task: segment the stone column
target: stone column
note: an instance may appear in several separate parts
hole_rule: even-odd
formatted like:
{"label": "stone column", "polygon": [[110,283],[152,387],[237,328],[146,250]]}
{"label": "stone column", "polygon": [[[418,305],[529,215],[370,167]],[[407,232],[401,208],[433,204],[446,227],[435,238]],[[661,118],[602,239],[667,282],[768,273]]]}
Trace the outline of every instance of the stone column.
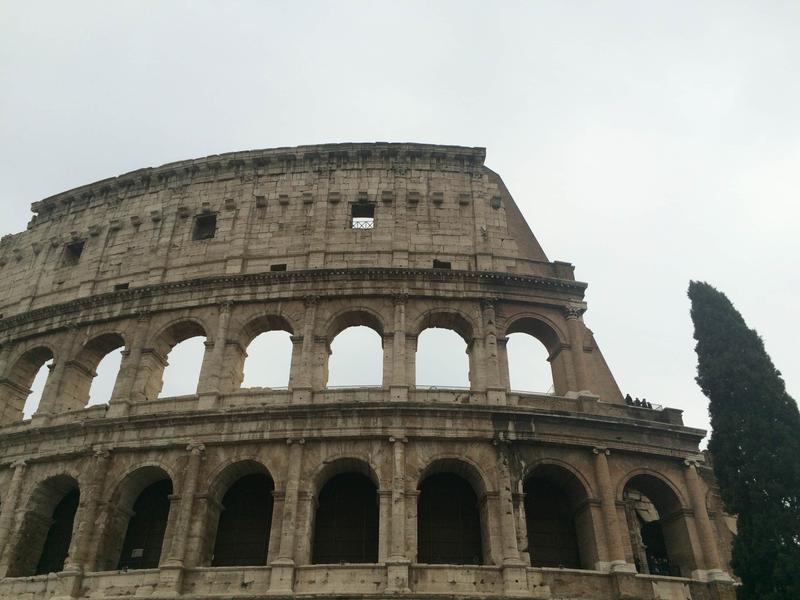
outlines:
{"label": "stone column", "polygon": [[486,388],[485,377],[485,368],[486,364],[483,344],[483,340],[478,337],[474,337],[467,343],[467,353],[469,357],[469,376],[470,390],[474,392],[485,392]]}
{"label": "stone column", "polygon": [[70,547],[69,555],[65,561],[64,571],[82,571],[92,568],[88,561],[96,527],[97,514],[110,461],[110,453],[108,449],[96,448],[94,452],[91,468],[91,479],[88,487],[81,495],[83,510],[76,515],[79,519]]}
{"label": "stone column", "polygon": [[208,345],[206,341],[206,354],[204,358],[198,383],[199,409],[211,409],[217,406],[219,396],[222,391],[220,387],[221,375],[224,363],[226,342],[230,323],[231,302],[222,302],[219,306],[218,322],[214,340],[209,350]]}
{"label": "stone column", "polygon": [[498,482],[499,486],[498,503],[502,548],[502,559],[504,590],[506,594],[518,595],[527,592],[527,577],[524,564],[520,557],[514,511],[513,488],[509,468],[509,461],[507,453],[511,451],[510,447],[499,449],[498,472]]}
{"label": "stone column", "polygon": [[42,394],[39,406],[31,419],[34,426],[46,425],[51,417],[63,411],[62,402],[62,393],[70,364],[78,342],[77,326],[69,325],[68,330],[69,339],[63,344],[58,358],[54,359]]}
{"label": "stone column", "polygon": [[606,542],[608,547],[607,551],[608,567],[610,571],[623,571],[627,572],[633,570],[633,565],[626,564],[621,538],[621,533],[617,515],[616,502],[613,491],[607,457],[611,453],[608,449],[596,446],[593,450],[595,457],[595,475],[602,508]]}
{"label": "stone column", "polygon": [[689,495],[690,502],[697,525],[703,556],[703,564],[707,570],[703,573],[697,573],[698,578],[709,580],[730,581],[728,574],[724,572],[711,522],[707,511],[704,490],[697,471],[698,461],[687,459],[684,463],[686,467],[684,474]]}
{"label": "stone column", "polygon": [[415,389],[416,383],[416,355],[418,339],[418,335],[405,335],[406,345],[405,343],[406,366],[405,370],[406,384],[409,390]]}
{"label": "stone column", "polygon": [[410,592],[409,583],[409,568],[410,562],[406,552],[406,522],[405,475],[405,446],[408,440],[403,437],[390,437],[388,441],[392,444],[393,458],[393,468],[391,498],[391,516],[390,555],[386,561],[387,567],[387,583],[389,591],[398,592]]}
{"label": "stone column", "polygon": [[295,532],[298,526],[299,483],[301,475],[304,443],[304,439],[295,440],[287,439],[289,447],[289,454],[286,474],[284,478],[285,483],[284,500],[284,509],[281,527],[278,557],[270,563],[272,570],[270,584],[270,593],[292,593],[294,580],[294,572]]}
{"label": "stone column", "polygon": [[316,313],[319,297],[315,295],[308,295],[303,298],[305,309],[303,328],[303,334],[299,337],[300,349],[300,360],[296,362],[293,359],[290,377],[292,383],[292,403],[310,403],[312,398],[312,376]]}
{"label": "stone column", "polygon": [[378,557],[377,562],[382,564],[386,562],[389,555],[389,542],[391,527],[392,490],[377,490],[379,514],[378,553]]}
{"label": "stone column", "polygon": [[407,292],[399,292],[393,295],[394,311],[393,336],[392,335],[393,351],[390,387],[390,399],[394,401],[407,401],[409,384],[407,377],[407,370],[406,327],[405,312],[408,296]]}
{"label": "stone column", "polygon": [[[122,361],[109,404],[107,415],[109,417],[125,416],[129,413],[130,405],[133,400],[133,395],[142,358],[142,350],[148,339],[150,326],[150,312],[140,312],[137,318],[137,325],[134,330],[132,339],[128,340],[128,346],[122,353]],[[141,395],[138,400],[144,400]]]}
{"label": "stone column", "polygon": [[161,578],[159,586],[169,593],[180,593],[183,575],[183,570],[186,553],[187,543],[190,534],[192,510],[196,493],[199,474],[205,448],[203,444],[198,442],[192,442],[187,445],[186,449],[189,454],[180,493],[177,518],[173,530],[168,559],[161,564]]}
{"label": "stone column", "polygon": [[569,306],[564,309],[564,313],[570,340],[571,352],[573,363],[577,390],[570,391],[580,391],[589,390],[589,380],[588,380],[583,347],[583,324],[581,320],[581,316],[584,311],[582,307]]}
{"label": "stone column", "polygon": [[418,506],[420,491],[416,489],[407,489],[405,493],[406,515],[405,524],[406,522],[406,529],[405,533],[406,539],[406,555],[412,563],[418,560]]}
{"label": "stone column", "polygon": [[22,459],[12,464],[14,471],[8,488],[2,499],[2,503],[0,507],[0,577],[5,576],[10,552],[9,541],[11,538],[11,532],[15,525],[15,515],[19,498],[20,490],[26,466],[26,462]]}
{"label": "stone column", "polygon": [[507,348],[508,337],[498,337],[497,340],[498,364],[500,375],[500,384],[505,390],[510,391],[510,379]]}
{"label": "stone column", "polygon": [[484,298],[481,302],[484,339],[483,337],[485,376],[484,380],[487,392],[487,401],[491,404],[506,404],[506,394],[507,388],[503,385],[499,362],[499,354],[496,329],[496,298]]}
{"label": "stone column", "polygon": [[527,566],[531,566],[530,554],[528,548],[527,525],[527,518],[525,512],[525,498],[526,494],[520,491],[512,493],[512,497],[514,505],[516,527],[517,529],[517,540],[520,556],[520,560]]}

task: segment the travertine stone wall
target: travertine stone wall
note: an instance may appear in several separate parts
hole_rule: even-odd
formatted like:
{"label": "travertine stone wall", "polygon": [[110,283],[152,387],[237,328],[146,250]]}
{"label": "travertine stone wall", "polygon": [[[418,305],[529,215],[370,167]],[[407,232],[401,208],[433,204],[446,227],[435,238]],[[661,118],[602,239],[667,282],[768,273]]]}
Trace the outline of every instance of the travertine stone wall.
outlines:
{"label": "travertine stone wall", "polygon": [[[732,599],[727,567],[730,526],[698,448],[703,432],[684,425],[679,410],[627,407],[583,317],[585,284],[573,280],[571,264],[548,261],[498,176],[483,166],[483,149],[405,144],[350,144],[234,153],[146,169],[39,201],[29,230],[0,242],[0,270],[7,282],[0,299],[0,597],[116,598],[121,596],[246,597],[326,595],[526,596],[536,598]],[[311,556],[317,495],[328,479],[343,472],[359,472],[375,483],[379,504],[378,564],[313,565]],[[480,502],[483,566],[419,564],[417,552],[417,504],[421,482],[433,473],[455,473],[469,482]],[[224,492],[239,476],[266,471],[275,483],[268,560],[263,566],[211,568],[211,556]],[[534,474],[564,486],[575,506],[582,569],[533,568],[528,547],[523,486]],[[115,571],[134,499],[147,485],[164,477],[173,482],[169,519],[158,570]],[[383,382],[378,388],[329,389],[326,382],[330,342],[344,329],[357,324],[373,328],[383,340]],[[471,389],[428,389],[415,386],[416,339],[428,327],[452,328],[467,342]],[[635,574],[636,546],[628,527],[625,490],[632,486],[649,497],[663,519],[682,577]],[[293,344],[288,390],[241,388],[247,345],[260,333],[271,330],[289,331]],[[505,340],[518,331],[538,338],[549,351],[555,391],[551,396],[510,391]],[[78,489],[81,497],[64,572],[28,578],[54,506],[65,490]],[[207,339],[196,395],[158,399],[171,347],[197,334]],[[122,364],[109,404],[85,408],[95,368],[108,351],[123,348]],[[32,420],[22,421],[22,407],[37,369],[54,360],[40,405]],[[350,203],[376,202],[374,230],[350,229]],[[210,240],[191,239],[196,216],[216,214],[217,234]],[[64,260],[72,239],[85,242],[77,260]],[[431,269],[434,259],[452,262],[451,270]]]}

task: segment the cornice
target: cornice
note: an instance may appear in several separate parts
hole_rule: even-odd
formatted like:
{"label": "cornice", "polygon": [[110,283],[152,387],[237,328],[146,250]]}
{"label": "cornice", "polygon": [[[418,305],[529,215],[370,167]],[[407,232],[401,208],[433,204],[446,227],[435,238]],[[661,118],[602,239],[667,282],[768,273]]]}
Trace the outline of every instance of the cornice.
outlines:
{"label": "cornice", "polygon": [[134,189],[148,188],[154,182],[163,186],[176,179],[185,180],[200,177],[236,176],[247,170],[260,170],[264,175],[285,173],[291,171],[320,171],[356,167],[400,169],[400,175],[404,174],[403,165],[426,169],[443,169],[447,168],[476,169],[484,165],[486,148],[412,143],[375,142],[371,143],[347,143],[284,147],[233,152],[174,162],[155,167],[147,167],[71,189],[33,203],[30,208],[39,215],[33,219],[35,223],[46,220],[49,214],[62,207],[87,202],[96,196],[125,195]]}
{"label": "cornice", "polygon": [[[264,441],[300,437],[310,440],[332,440],[330,431],[322,423],[318,431],[308,425],[336,415],[356,415],[366,422],[377,417],[389,423],[410,413],[424,414],[439,420],[448,431],[447,439],[492,441],[497,433],[494,423],[500,417],[507,419],[532,418],[539,422],[547,420],[565,423],[571,426],[582,423],[595,433],[599,424],[641,433],[643,424],[639,421],[615,417],[601,417],[579,413],[557,414],[542,410],[507,406],[501,407],[485,405],[445,406],[414,402],[395,406],[380,402],[331,404],[251,406],[236,409],[159,413],[122,417],[85,420],[0,433],[0,446],[7,448],[29,438],[34,432],[40,440],[51,439],[64,452],[71,454],[84,451],[79,449],[65,450],[59,439],[85,439],[90,433],[111,432],[118,434],[127,429],[161,431],[176,427],[202,429],[203,424],[224,422],[230,425],[243,422],[257,423],[266,418],[292,425],[261,430],[259,440]],[[516,431],[513,438],[505,439],[506,443],[570,446],[590,450],[600,442],[617,452],[629,452],[685,459],[695,456],[696,452],[626,441],[570,435],[568,426],[562,433],[533,431],[526,433]],[[652,422],[645,427],[652,433],[684,437],[696,444],[706,434],[703,429]],[[357,433],[340,430],[335,436],[337,440],[386,439],[385,425],[378,425],[367,431],[361,430]],[[424,440],[443,437],[440,429],[427,423],[424,432],[408,427],[406,434],[407,439]],[[178,441],[152,440],[142,441],[144,447],[185,447],[187,434],[180,433]],[[223,436],[204,436],[204,445],[228,444],[256,440],[245,436],[234,441]],[[467,423],[476,418],[484,420],[481,426],[463,430],[448,424],[456,420]],[[135,450],[143,447],[116,441],[115,448]]]}
{"label": "cornice", "polygon": [[[150,285],[85,297],[32,310],[0,319],[0,332],[48,318],[75,314],[87,309],[94,309],[149,298],[156,298],[163,294],[185,291],[201,291],[275,284],[286,282],[294,283],[305,282],[309,283],[354,280],[396,281],[419,280],[439,282],[470,281],[497,286],[506,286],[538,290],[555,291],[582,297],[586,288],[586,283],[561,279],[485,271],[392,268],[377,268],[349,268],[315,269],[291,271],[217,276],[184,280]],[[133,307],[132,312],[141,311]]]}

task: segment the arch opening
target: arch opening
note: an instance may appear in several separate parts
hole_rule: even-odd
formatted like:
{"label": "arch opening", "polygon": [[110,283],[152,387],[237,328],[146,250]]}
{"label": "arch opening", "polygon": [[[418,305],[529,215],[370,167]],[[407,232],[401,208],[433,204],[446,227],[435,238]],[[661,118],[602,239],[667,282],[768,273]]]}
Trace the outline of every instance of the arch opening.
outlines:
{"label": "arch opening", "polygon": [[415,360],[416,386],[422,387],[470,388],[470,358],[467,344],[459,333],[453,330],[439,327],[430,327],[423,330],[417,338],[417,350]]}
{"label": "arch opening", "polygon": [[267,560],[272,518],[274,482],[270,476],[262,471],[241,476],[229,486],[222,499],[222,508],[219,516],[211,562],[211,566],[236,566],[267,565]]}
{"label": "arch opening", "polygon": [[161,467],[149,465],[137,468],[125,476],[109,499],[108,504],[107,521],[103,524],[102,535],[94,561],[95,570],[156,568],[160,561],[169,514],[172,480]]}
{"label": "arch opening", "polygon": [[481,512],[475,491],[468,481],[461,476],[445,472],[437,472],[426,477],[421,483],[417,509],[418,521],[418,562],[429,564],[453,564],[476,565],[484,564],[481,519]]}
{"label": "arch opening", "polygon": [[554,391],[552,370],[547,349],[537,338],[529,334],[518,332],[509,334],[506,346],[509,374],[509,388],[515,391],[520,391],[542,393],[550,393]]}
{"label": "arch opening", "polygon": [[260,333],[253,339],[247,347],[243,370],[242,388],[286,388],[289,384],[292,350],[293,350],[290,332],[279,330],[272,330]]}
{"label": "arch opening", "polygon": [[42,399],[47,380],[52,369],[54,358],[52,351],[48,347],[41,346],[27,350],[17,359],[6,373],[1,388],[4,402],[0,403],[0,423],[10,423],[31,418],[38,409]]}
{"label": "arch opening", "polygon": [[50,358],[38,368],[30,384],[30,392],[25,399],[22,409],[22,420],[31,419],[40,406],[46,385],[53,366],[53,359]]}
{"label": "arch opening", "polygon": [[157,568],[160,561],[170,508],[170,497],[172,493],[172,482],[168,479],[162,479],[145,487],[139,494],[132,506],[132,514],[129,520],[118,563],[117,568],[123,570],[129,570]]}
{"label": "arch opening", "polygon": [[62,571],[68,555],[73,533],[75,517],[80,499],[80,493],[77,481],[70,476],[60,475],[49,479],[39,485],[33,493],[21,526],[19,541],[10,561],[7,575],[11,577],[36,575]]}
{"label": "arch opening", "polygon": [[664,481],[652,475],[640,474],[630,479],[624,488],[623,497],[634,563],[639,573],[658,575],[689,577],[692,571],[697,568],[685,517],[681,508],[681,502],[674,492]]}
{"label": "arch opening", "polygon": [[65,376],[66,380],[62,395],[62,405],[68,410],[77,410],[88,406],[107,404],[111,398],[121,365],[122,351],[125,345],[124,339],[118,333],[106,333],[93,338],[85,344],[75,359],[68,363]]}
{"label": "arch opening", "polygon": [[330,345],[329,373],[326,387],[363,386],[381,386],[383,381],[383,343],[381,335],[372,327],[365,325],[353,325],[342,329],[333,339]]}
{"label": "arch opening", "polygon": [[540,466],[525,480],[523,487],[528,546],[532,567],[555,567],[579,569],[591,569],[598,560],[591,511],[586,501],[588,496],[584,486],[573,474],[560,466],[548,464]]}
{"label": "arch opening", "polygon": [[370,478],[360,473],[347,472],[335,475],[328,480],[319,492],[315,517],[312,556],[312,564],[363,563],[373,564],[378,562],[379,515],[377,487]]}
{"label": "arch opening", "polygon": [[96,374],[91,383],[87,407],[106,404],[110,401],[120,369],[122,361],[122,347],[112,351],[101,359],[97,367]]}
{"label": "arch opening", "polygon": [[163,370],[162,381],[157,397],[161,398],[195,394],[199,383],[200,374],[205,353],[205,345],[206,339],[205,335],[194,335],[174,344],[169,351],[166,357],[166,365]]}

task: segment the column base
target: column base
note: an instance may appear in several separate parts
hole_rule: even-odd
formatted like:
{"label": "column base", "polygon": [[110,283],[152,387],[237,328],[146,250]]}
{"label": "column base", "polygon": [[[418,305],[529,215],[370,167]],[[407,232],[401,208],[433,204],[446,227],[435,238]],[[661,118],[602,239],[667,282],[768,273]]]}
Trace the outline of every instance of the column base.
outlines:
{"label": "column base", "polygon": [[292,404],[312,404],[313,391],[311,387],[293,387],[291,390],[292,395],[291,400]]}
{"label": "column base", "polygon": [[109,404],[106,413],[106,418],[116,418],[129,416],[130,408],[132,403],[128,400],[112,400]]}
{"label": "column base", "polygon": [[284,558],[279,558],[271,563],[270,585],[267,595],[281,595],[293,593],[294,577],[295,564],[292,559]]}
{"label": "column base", "polygon": [[505,388],[487,388],[486,393],[487,403],[493,405],[507,405],[507,392]]}
{"label": "column base", "polygon": [[64,571],[57,573],[59,591],[57,595],[53,596],[52,600],[72,600],[81,596],[81,586],[83,578],[83,571],[78,567],[67,567]]}
{"label": "column base", "polygon": [[171,597],[181,595],[184,570],[181,562],[168,562],[159,567],[159,581],[157,587],[157,594],[161,596]]}
{"label": "column base", "polygon": [[694,570],[691,574],[692,579],[694,579],[705,582],[712,582],[733,583],[734,581],[730,575],[721,569],[712,569],[710,570]]}
{"label": "column base", "polygon": [[619,560],[609,562],[609,573],[618,573],[637,574],[636,565]]}
{"label": "column base", "polygon": [[408,386],[396,386],[392,385],[394,386],[390,386],[390,401],[397,402],[406,402],[408,399]]}
{"label": "column base", "polygon": [[34,427],[40,427],[48,425],[53,415],[51,413],[43,412],[38,412],[31,416],[31,425]]}
{"label": "column base", "polygon": [[612,589],[615,596],[612,596],[618,600],[638,600],[642,597],[639,582],[636,578],[636,573],[627,571],[615,571],[611,570]]}
{"label": "column base", "polygon": [[525,567],[521,561],[505,562],[502,567],[502,573],[504,589],[504,594],[514,596],[525,596],[529,595],[528,588],[527,572]]}
{"label": "column base", "polygon": [[388,558],[385,563],[387,568],[387,591],[394,593],[410,593],[411,591],[409,584],[409,574],[410,560],[402,557]]}
{"label": "column base", "polygon": [[219,407],[219,394],[216,392],[206,392],[198,394],[198,399],[197,410],[213,410]]}

